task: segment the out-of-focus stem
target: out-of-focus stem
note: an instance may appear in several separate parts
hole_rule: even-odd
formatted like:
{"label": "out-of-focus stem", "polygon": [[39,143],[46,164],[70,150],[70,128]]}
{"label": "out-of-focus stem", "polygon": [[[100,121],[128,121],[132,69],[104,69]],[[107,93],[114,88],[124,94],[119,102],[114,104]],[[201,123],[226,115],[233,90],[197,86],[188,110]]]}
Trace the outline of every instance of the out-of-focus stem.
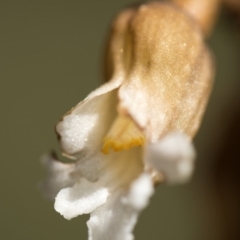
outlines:
{"label": "out-of-focus stem", "polygon": [[173,4],[174,3],[183,9],[199,23],[200,27],[206,36],[209,36],[210,34],[218,14],[218,10],[221,2],[223,1],[219,0],[172,0]]}
{"label": "out-of-focus stem", "polygon": [[234,12],[235,12],[240,15],[240,0],[223,0],[223,3]]}

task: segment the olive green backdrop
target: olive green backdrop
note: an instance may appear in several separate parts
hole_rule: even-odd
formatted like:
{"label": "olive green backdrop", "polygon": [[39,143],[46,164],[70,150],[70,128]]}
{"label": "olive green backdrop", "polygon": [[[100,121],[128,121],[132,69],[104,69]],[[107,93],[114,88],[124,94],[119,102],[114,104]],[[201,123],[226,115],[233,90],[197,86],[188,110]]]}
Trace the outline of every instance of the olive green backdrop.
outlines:
{"label": "olive green backdrop", "polygon": [[[102,79],[101,74],[102,57],[105,35],[112,19],[117,12],[125,6],[133,2],[129,0],[116,1],[104,0],[100,1],[80,0],[19,0],[0,0],[0,110],[1,114],[0,125],[1,186],[0,191],[0,239],[7,240],[19,239],[30,240],[45,240],[52,239],[83,240],[87,239],[86,221],[89,216],[81,216],[70,221],[64,219],[53,209],[53,203],[43,198],[38,186],[45,173],[39,162],[40,156],[52,149],[60,151],[53,128],[57,120],[67,111],[85,97],[88,93],[101,84]],[[216,198],[212,192],[211,183],[212,156],[215,154],[228,111],[234,111],[235,105],[231,103],[237,95],[240,88],[239,83],[240,77],[239,70],[240,54],[239,47],[240,37],[236,26],[225,15],[217,26],[214,34],[210,42],[216,57],[217,65],[217,75],[215,88],[202,126],[195,143],[198,154],[195,174],[191,182],[184,186],[167,187],[163,186],[158,187],[149,207],[142,213],[138,224],[135,230],[136,240],[209,240],[219,239],[221,232],[221,225],[216,207]]]}

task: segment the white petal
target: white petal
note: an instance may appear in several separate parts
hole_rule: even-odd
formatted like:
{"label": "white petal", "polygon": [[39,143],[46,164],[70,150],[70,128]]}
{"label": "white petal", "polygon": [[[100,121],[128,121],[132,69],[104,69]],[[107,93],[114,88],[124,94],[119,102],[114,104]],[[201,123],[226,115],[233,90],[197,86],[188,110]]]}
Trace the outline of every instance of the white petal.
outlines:
{"label": "white petal", "polygon": [[168,135],[160,141],[152,144],[148,144],[145,149],[145,162],[157,171],[161,172],[165,175],[166,179],[169,183],[179,183],[186,182],[190,178],[194,168],[194,164],[195,152],[193,146],[186,135],[178,133],[173,133]]}
{"label": "white petal", "polygon": [[108,197],[109,193],[107,188],[101,187],[95,182],[91,182],[83,178],[77,183],[72,187],[66,188],[61,190],[57,195],[54,207],[56,208],[54,209],[66,218],[70,220],[70,219],[79,216],[77,215],[87,214],[91,212],[98,207],[105,203]]}
{"label": "white petal", "polygon": [[119,189],[116,191],[111,193],[106,203],[91,213],[90,219],[87,223],[89,230],[89,240],[133,240],[134,238],[132,232],[137,220],[140,211],[147,205],[149,198],[153,192],[153,185],[152,187],[150,176],[143,174],[138,179],[134,181],[130,188],[128,192]]}
{"label": "white petal", "polygon": [[117,99],[116,94],[116,90],[114,90],[105,94],[88,99],[85,100],[74,108],[70,113],[63,117],[63,120],[58,123],[56,127],[57,132],[60,136],[60,142],[63,152],[68,155],[76,157],[81,151],[81,156],[85,156],[87,154],[94,154],[97,148],[99,150],[103,138],[106,134],[112,122],[116,115],[116,105]]}
{"label": "white petal", "polygon": [[148,174],[142,174],[141,176],[132,183],[131,188],[126,198],[123,198],[123,203],[127,204],[133,208],[140,211],[140,210],[144,208],[148,205],[148,201],[150,197],[153,194],[154,190],[152,182],[152,180],[149,176]]}
{"label": "white petal", "polygon": [[43,164],[47,171],[47,177],[43,183],[42,182],[41,187],[45,195],[49,198],[54,199],[57,193],[63,188],[70,187],[68,186],[73,186],[75,182],[75,173],[74,175],[75,169],[75,164],[71,164],[63,163],[57,160],[56,156],[52,154],[53,155],[48,155],[42,156],[41,161],[42,165]]}

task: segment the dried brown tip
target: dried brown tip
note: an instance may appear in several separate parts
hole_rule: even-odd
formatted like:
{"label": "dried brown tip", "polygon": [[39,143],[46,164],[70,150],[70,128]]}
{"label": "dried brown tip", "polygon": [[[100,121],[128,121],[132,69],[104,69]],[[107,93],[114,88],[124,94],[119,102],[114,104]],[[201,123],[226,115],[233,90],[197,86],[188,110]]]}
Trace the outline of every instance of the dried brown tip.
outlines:
{"label": "dried brown tip", "polygon": [[[219,8],[221,1],[222,0],[172,0],[172,2],[181,8],[186,12],[194,19],[199,23],[200,27],[206,36],[209,36],[211,32],[217,17]],[[240,0],[235,0],[236,2]]]}

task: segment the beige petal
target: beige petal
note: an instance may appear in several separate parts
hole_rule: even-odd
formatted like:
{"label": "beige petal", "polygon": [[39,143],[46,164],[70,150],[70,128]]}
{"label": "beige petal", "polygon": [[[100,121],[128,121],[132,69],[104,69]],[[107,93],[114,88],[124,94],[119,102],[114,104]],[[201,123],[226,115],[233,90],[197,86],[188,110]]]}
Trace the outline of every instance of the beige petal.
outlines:
{"label": "beige petal", "polygon": [[[125,115],[129,115],[146,134],[151,141],[156,141],[162,136],[171,131],[183,132],[192,137],[196,132],[203,114],[212,83],[213,71],[212,73],[213,66],[211,57],[207,48],[204,43],[202,35],[196,24],[183,12],[169,4],[159,3],[149,3],[132,12],[130,19],[128,16],[126,27],[127,31],[123,37],[126,42],[125,46],[122,50],[128,57],[127,65],[125,67],[126,77],[118,92],[120,101],[118,109],[120,114]],[[121,18],[125,18],[123,13],[116,22],[121,22]],[[115,38],[114,31],[112,37]],[[113,26],[117,29],[118,26]]]}

